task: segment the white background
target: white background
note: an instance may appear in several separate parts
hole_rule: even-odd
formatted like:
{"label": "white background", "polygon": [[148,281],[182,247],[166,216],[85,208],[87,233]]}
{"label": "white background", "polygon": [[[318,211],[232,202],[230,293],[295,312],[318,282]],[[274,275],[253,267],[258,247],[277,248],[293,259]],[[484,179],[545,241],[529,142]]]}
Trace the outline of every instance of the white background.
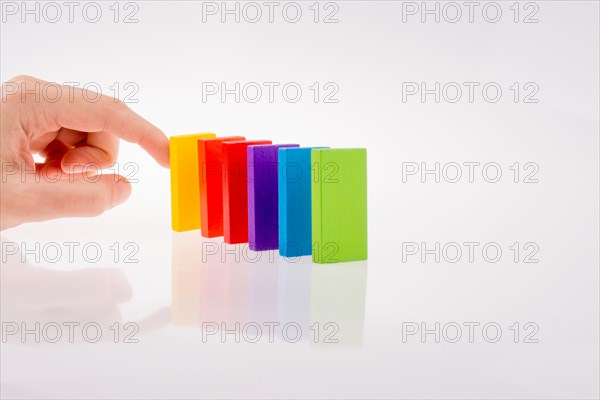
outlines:
{"label": "white background", "polygon": [[[496,24],[483,19],[481,1],[470,24],[465,6],[459,23],[435,22],[431,14],[423,24],[419,14],[403,17],[403,2],[336,1],[338,23],[322,23],[325,3],[320,3],[320,22],[313,22],[312,2],[299,2],[303,15],[298,23],[286,22],[279,5],[270,24],[265,5],[261,21],[253,23],[204,14],[202,1],[120,3],[119,22],[115,23],[112,2],[98,2],[103,13],[98,23],[86,22],[79,5],[70,24],[66,7],[59,2],[63,15],[56,24],[41,16],[2,15],[0,76],[3,82],[22,73],[54,82],[98,83],[106,95],[116,83],[124,100],[128,81],[140,88],[128,105],[170,135],[205,132],[313,146],[368,148],[369,210],[369,261],[331,266],[313,265],[308,258],[295,263],[250,252],[236,254],[260,258],[257,263],[225,254],[207,255],[206,246],[221,246],[221,239],[209,242],[195,232],[176,234],[170,231],[169,174],[138,147],[123,142],[118,166],[132,162],[139,167],[130,201],[94,219],[68,219],[25,225],[3,232],[3,241],[31,248],[54,242],[96,243],[104,251],[100,262],[87,262],[77,250],[72,263],[65,254],[57,264],[28,254],[26,265],[15,255],[2,264],[2,323],[96,322],[103,327],[102,341],[93,345],[84,341],[34,344],[32,335],[1,343],[0,372],[3,398],[377,397],[382,398],[597,398],[599,394],[599,237],[598,233],[599,69],[599,7],[596,1],[538,1],[537,24],[522,21],[534,8],[520,4],[519,23],[514,23],[513,2],[498,2],[503,14]],[[402,82],[442,82],[497,82],[504,91],[499,102],[486,102],[477,88],[472,104],[465,95],[457,104],[414,96],[403,102]],[[265,96],[257,103],[213,96],[203,103],[203,82],[241,82],[297,82],[304,90],[299,102],[288,103],[277,89],[273,104]],[[289,344],[279,333],[272,344],[264,333],[258,344],[217,335],[203,338],[202,322],[236,323],[294,322],[303,327],[302,341]],[[464,175],[458,184],[417,175],[402,179],[403,162],[428,163],[497,162],[503,170],[499,183],[486,183],[478,167],[473,184]],[[410,255],[403,261],[402,242],[426,243],[428,248],[452,242],[498,243],[503,252],[500,262],[485,262],[479,246],[472,264],[466,254],[456,263]],[[338,323],[338,344],[315,345],[308,325],[318,320]],[[441,327],[462,326],[462,338],[453,344],[454,331],[441,332],[438,344],[434,335],[402,337],[412,322],[433,329],[437,321]],[[112,323],[138,322],[137,344],[112,343]],[[537,163],[537,183],[513,183],[511,164]],[[337,83],[336,103],[313,102],[312,83]],[[536,243],[538,264],[513,260],[512,243]],[[537,84],[536,103],[513,102],[513,82]],[[488,322],[503,328],[498,343],[487,343],[481,329]],[[535,324],[538,343],[524,343],[527,322]],[[137,247],[136,263],[124,263],[126,242]],[[479,323],[472,344],[468,339],[467,322]],[[133,7],[138,23],[122,23]],[[115,241],[121,249],[116,263],[110,247]],[[514,343],[514,323],[519,323],[519,343]]]}

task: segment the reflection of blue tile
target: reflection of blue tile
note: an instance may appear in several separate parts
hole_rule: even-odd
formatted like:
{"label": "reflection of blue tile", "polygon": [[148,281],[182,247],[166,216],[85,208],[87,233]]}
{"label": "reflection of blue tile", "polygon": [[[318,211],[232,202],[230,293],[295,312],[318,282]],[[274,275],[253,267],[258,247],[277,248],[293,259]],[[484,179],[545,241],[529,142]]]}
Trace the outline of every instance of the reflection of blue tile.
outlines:
{"label": "reflection of blue tile", "polygon": [[310,258],[297,258],[293,260],[289,260],[284,258],[279,258],[278,291],[278,319],[280,326],[277,331],[279,336],[281,336],[281,329],[287,324],[297,324],[300,328],[302,332],[302,340],[308,340],[310,337],[310,307],[312,262]]}
{"label": "reflection of blue tile", "polygon": [[279,219],[279,254],[286,257],[298,257],[312,254],[312,242],[311,191],[311,147],[307,148],[285,148],[279,149],[278,157],[279,173],[279,193],[278,197]]}

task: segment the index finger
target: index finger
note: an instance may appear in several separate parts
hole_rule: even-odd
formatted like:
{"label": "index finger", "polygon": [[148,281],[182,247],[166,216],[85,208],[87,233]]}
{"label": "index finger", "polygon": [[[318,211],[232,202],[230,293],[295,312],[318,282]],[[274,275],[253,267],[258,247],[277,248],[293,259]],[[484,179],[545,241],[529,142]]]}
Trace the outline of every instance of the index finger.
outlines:
{"label": "index finger", "polygon": [[[136,143],[144,149],[161,165],[169,168],[169,140],[163,132],[129,108],[126,104],[115,98],[76,87],[47,82],[33,78],[25,83],[26,90],[40,91],[42,85],[53,85],[60,95],[52,101],[33,102],[34,105],[42,105],[45,117],[62,127],[83,132],[103,132],[113,134],[129,142]],[[43,89],[47,91],[52,89]]]}

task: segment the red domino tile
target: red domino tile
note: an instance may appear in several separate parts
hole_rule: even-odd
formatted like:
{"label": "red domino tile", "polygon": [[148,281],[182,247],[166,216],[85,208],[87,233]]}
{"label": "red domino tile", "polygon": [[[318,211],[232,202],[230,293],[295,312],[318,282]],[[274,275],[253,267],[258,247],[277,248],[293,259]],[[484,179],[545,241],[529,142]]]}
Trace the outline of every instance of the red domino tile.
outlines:
{"label": "red domino tile", "polygon": [[248,193],[247,174],[248,170],[247,161],[247,146],[273,144],[268,140],[257,140],[255,141],[246,141],[224,142],[222,144],[223,170],[222,171],[224,177],[223,192],[223,223],[224,241],[229,244],[248,243]]}
{"label": "red domino tile", "polygon": [[222,164],[222,143],[232,141],[243,141],[246,137],[238,136],[198,140],[198,163],[199,167],[200,191],[201,231],[202,236],[209,238],[223,236],[223,187]]}

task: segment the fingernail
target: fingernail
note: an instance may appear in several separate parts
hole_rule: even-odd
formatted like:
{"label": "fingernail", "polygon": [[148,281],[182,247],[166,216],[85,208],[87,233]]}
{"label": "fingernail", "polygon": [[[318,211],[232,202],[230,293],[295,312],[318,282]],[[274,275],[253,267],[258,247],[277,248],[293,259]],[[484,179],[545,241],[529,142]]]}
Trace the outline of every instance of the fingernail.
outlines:
{"label": "fingernail", "polygon": [[123,177],[119,177],[119,178],[115,184],[114,196],[112,204],[112,207],[115,207],[123,203],[128,199],[131,194],[131,184],[127,180],[127,179]]}

